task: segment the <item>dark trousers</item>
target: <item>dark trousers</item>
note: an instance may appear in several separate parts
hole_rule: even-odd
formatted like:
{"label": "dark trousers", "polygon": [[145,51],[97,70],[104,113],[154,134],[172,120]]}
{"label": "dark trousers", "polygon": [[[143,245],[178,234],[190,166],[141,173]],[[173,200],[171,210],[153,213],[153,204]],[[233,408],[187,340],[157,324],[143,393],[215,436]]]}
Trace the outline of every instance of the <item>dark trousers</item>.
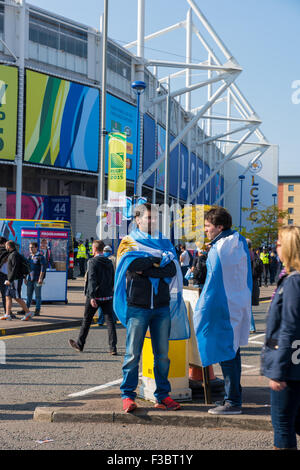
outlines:
{"label": "dark trousers", "polygon": [[274,432],[274,445],[275,447],[284,449],[297,447],[297,441],[296,434],[300,435],[300,381],[287,381],[287,387],[280,391],[279,392],[271,390],[271,415]]}
{"label": "dark trousers", "polygon": [[98,306],[95,308],[91,306],[90,301],[91,299],[87,297],[85,305],[84,315],[80,330],[77,343],[81,350],[83,350],[90,327],[93,318],[95,314],[99,307],[101,307],[107,325],[108,337],[108,341],[109,347],[111,352],[116,350],[117,340],[116,330],[114,321],[113,316],[113,300],[103,301],[97,301]]}
{"label": "dark trousers", "polygon": [[241,380],[241,364],[240,347],[237,351],[236,355],[233,359],[221,362],[220,364],[222,371],[224,379],[224,384],[225,392],[224,401],[228,402],[232,406],[241,407],[242,403],[242,390],[240,382]]}
{"label": "dark trousers", "polygon": [[264,264],[263,267],[263,277],[265,286],[267,286],[268,281],[269,269],[269,264]]}
{"label": "dark trousers", "polygon": [[7,279],[7,278],[6,274],[0,272],[0,290],[2,298],[3,307],[4,309],[4,314],[6,311],[6,298],[5,294],[6,290],[6,287],[4,283]]}
{"label": "dark trousers", "polygon": [[84,276],[85,274],[85,258],[78,258],[80,272],[80,276]]}

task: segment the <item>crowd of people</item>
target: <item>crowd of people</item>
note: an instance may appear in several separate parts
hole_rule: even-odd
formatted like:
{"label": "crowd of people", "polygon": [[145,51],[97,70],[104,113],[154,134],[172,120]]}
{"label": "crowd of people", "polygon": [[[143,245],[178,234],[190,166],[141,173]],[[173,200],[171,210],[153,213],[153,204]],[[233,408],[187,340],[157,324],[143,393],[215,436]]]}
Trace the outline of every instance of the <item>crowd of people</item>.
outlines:
{"label": "crowd of people", "polygon": [[[0,320],[11,320],[17,318],[12,312],[12,300],[14,299],[22,309],[16,313],[23,315],[21,320],[26,321],[30,319],[34,316],[39,316],[42,302],[41,293],[42,287],[46,274],[46,260],[44,255],[38,248],[38,244],[34,242],[29,243],[29,250],[30,254],[27,259],[18,251],[16,243],[12,240],[8,240],[4,237],[0,237],[0,288],[4,312],[4,315],[0,317]],[[26,286],[27,294],[26,303],[23,299],[21,294],[23,282]],[[33,293],[35,293],[35,311],[30,310],[33,297]]]}
{"label": "crowd of people", "polygon": [[[78,244],[76,256],[85,279],[85,305],[82,323],[77,340],[70,339],[68,344],[78,352],[83,352],[92,320],[97,311],[107,325],[109,352],[117,356],[117,343],[116,318],[126,327],[126,350],[122,368],[123,378],[120,388],[124,413],[132,412],[137,408],[136,393],[139,377],[139,365],[146,332],[150,330],[154,362],[156,408],[167,410],[179,410],[182,406],[171,397],[171,387],[168,378],[170,362],[168,355],[169,340],[181,340],[190,338],[190,326],[183,296],[183,287],[191,284],[199,290],[199,298],[194,312],[193,321],[197,343],[203,368],[220,363],[224,381],[224,399],[207,411],[214,415],[241,415],[243,401],[241,381],[241,347],[248,344],[249,334],[256,329],[251,306],[259,304],[259,288],[277,282],[268,313],[265,341],[261,357],[261,373],[269,379],[272,419],[275,449],[296,449],[300,426],[300,227],[290,226],[280,229],[276,247],[253,249],[251,242],[233,229],[231,215],[223,207],[213,207],[205,213],[204,228],[208,243],[194,254],[190,253],[183,243],[174,248],[170,241],[158,232],[158,214],[154,206],[147,203],[135,207],[136,228],[121,241],[116,258],[112,253],[112,249],[100,240],[92,240],[87,248],[83,242]],[[22,308],[23,321],[39,314],[41,303],[41,286],[46,275],[45,260],[36,243],[30,243],[30,256],[26,261],[17,250],[15,243],[1,237],[0,242],[0,287],[5,315],[0,319],[12,319],[11,303],[14,298]],[[24,280],[27,287],[27,303],[21,299],[21,285]],[[36,297],[36,311],[30,311],[33,291]]]}

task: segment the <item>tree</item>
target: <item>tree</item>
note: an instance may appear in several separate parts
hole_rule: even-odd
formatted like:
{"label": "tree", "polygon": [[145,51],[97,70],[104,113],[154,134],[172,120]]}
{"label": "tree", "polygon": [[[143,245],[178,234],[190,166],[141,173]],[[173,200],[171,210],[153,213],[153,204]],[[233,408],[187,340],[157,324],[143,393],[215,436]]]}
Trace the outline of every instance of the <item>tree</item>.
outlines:
{"label": "tree", "polygon": [[[253,222],[253,228],[249,231],[242,234],[251,240],[253,247],[259,247],[264,245],[269,246],[274,245],[278,237],[278,231],[282,226],[286,224],[289,217],[288,211],[280,210],[276,205],[272,205],[260,210],[256,210],[257,218],[255,222],[249,217],[246,219]],[[253,211],[254,209],[246,208],[241,209],[245,212]]]}

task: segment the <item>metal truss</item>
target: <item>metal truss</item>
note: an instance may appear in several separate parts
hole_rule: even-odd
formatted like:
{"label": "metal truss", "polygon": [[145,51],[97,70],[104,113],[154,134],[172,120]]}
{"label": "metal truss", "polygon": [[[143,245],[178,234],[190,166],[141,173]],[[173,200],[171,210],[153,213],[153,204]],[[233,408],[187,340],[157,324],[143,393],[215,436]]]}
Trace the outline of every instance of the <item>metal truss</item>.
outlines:
{"label": "metal truss", "polygon": [[[158,83],[168,84],[167,91],[163,88],[163,93],[142,103],[143,113],[169,99],[178,99],[181,95],[185,95],[185,109],[187,117],[187,122],[170,145],[166,147],[166,152],[158,159],[144,172],[140,169],[137,187],[137,194],[142,195],[142,187],[145,182],[157,169],[165,161],[165,169],[169,168],[168,162],[171,152],[182,139],[186,137],[189,143],[189,152],[194,151],[203,158],[203,151],[204,145],[208,145],[209,152],[208,161],[211,171],[210,176],[191,194],[189,190],[187,203],[192,203],[216,174],[222,172],[227,162],[249,154],[255,154],[244,172],[267,151],[270,144],[260,129],[261,122],[254,110],[242,93],[235,82],[242,71],[241,67],[203,14],[194,0],[186,0],[189,7],[187,13],[186,19],[175,24],[145,36],[144,32],[145,14],[145,0],[138,0],[138,29],[137,40],[125,45],[127,49],[137,46],[137,57],[136,74],[139,79],[143,79],[143,73],[144,67],[154,67],[155,71],[167,68],[179,69],[164,77],[157,77]],[[186,32],[186,62],[167,61],[145,58],[144,51],[145,42],[181,28],[185,28]],[[198,38],[201,46],[199,52],[207,54],[207,60],[203,60],[199,63],[192,63],[192,37]],[[191,108],[192,94],[207,86],[207,101]],[[185,73],[185,87],[174,89],[173,84],[174,80]],[[193,83],[193,72],[207,72],[207,79]],[[202,130],[201,139],[192,142],[191,132],[197,126]],[[216,200],[211,203],[218,203],[225,197],[225,192]],[[258,142],[247,142],[252,135],[256,138]],[[223,58],[223,63],[216,54],[215,48]],[[223,105],[223,114],[215,112]],[[238,134],[237,140],[231,140],[232,134]],[[226,193],[233,189],[234,184],[230,188],[226,188]],[[200,23],[200,27],[194,22],[193,17]],[[228,148],[231,143],[235,144],[229,151]],[[170,131],[167,121],[166,132]],[[218,85],[217,90],[212,89],[214,85]],[[164,189],[168,192],[168,182]],[[169,175],[165,174],[166,181]]]}

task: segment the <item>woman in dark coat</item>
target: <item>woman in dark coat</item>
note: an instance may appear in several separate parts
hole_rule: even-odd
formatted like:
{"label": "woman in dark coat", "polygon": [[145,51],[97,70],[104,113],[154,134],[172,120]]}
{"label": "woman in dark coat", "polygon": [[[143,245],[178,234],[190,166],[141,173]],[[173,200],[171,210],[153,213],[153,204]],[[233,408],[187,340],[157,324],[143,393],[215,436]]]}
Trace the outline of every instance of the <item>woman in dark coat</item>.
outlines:
{"label": "woman in dark coat", "polygon": [[274,443],[275,449],[297,449],[297,443],[296,434],[300,435],[300,228],[295,226],[290,226],[280,229],[277,247],[277,252],[280,259],[284,264],[286,273],[279,279],[276,291],[270,306],[267,321],[265,344],[262,351],[262,374],[270,379],[269,383],[271,391],[271,414],[274,433]]}

